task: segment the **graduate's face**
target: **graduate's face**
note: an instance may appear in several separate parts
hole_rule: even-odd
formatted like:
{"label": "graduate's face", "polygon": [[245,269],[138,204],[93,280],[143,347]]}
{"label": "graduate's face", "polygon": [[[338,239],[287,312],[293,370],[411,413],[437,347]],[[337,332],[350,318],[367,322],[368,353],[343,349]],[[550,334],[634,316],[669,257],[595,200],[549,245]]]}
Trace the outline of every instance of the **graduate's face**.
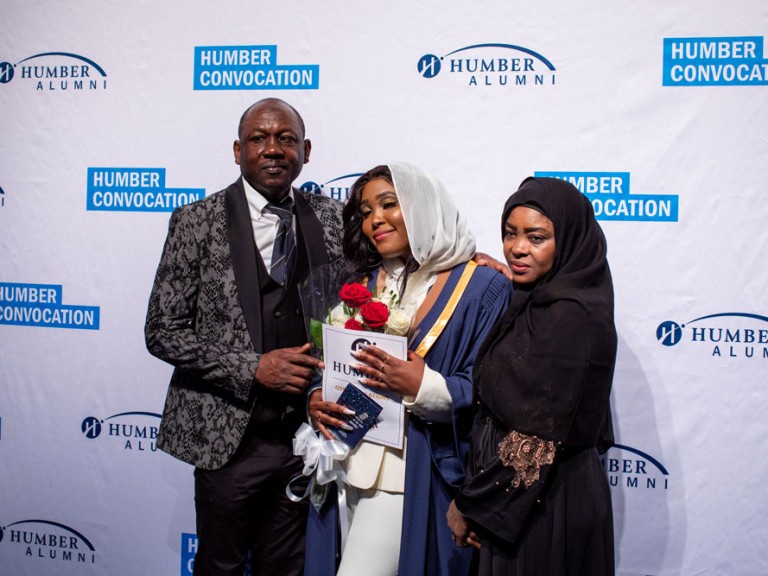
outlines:
{"label": "graduate's face", "polygon": [[362,219],[362,232],[383,258],[400,258],[405,261],[410,257],[411,251],[402,212],[393,184],[384,179],[380,178],[369,182],[362,189],[360,211]]}
{"label": "graduate's face", "polygon": [[511,211],[505,224],[505,230],[503,244],[503,250],[516,284],[527,286],[532,286],[544,278],[551,271],[555,256],[555,242],[554,225],[550,219],[536,210],[525,206],[518,206]]}

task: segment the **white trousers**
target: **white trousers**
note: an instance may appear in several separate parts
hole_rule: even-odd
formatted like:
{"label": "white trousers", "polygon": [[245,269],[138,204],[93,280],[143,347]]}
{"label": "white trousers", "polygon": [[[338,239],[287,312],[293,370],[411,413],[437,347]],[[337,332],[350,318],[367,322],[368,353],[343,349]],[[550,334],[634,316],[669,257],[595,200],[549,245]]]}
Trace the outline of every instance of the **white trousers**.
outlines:
{"label": "white trousers", "polygon": [[350,529],[337,576],[394,576],[398,573],[403,511],[403,495],[374,490],[360,490],[347,485],[348,506],[350,517]]}

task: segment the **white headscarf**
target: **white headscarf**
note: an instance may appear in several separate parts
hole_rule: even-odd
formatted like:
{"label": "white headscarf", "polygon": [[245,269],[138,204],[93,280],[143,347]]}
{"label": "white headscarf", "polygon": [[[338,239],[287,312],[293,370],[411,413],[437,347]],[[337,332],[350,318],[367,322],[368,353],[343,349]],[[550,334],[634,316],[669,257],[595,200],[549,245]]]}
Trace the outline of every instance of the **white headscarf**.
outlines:
{"label": "white headscarf", "polygon": [[393,183],[404,219],[412,255],[419,264],[419,275],[447,270],[472,258],[475,252],[475,238],[468,226],[465,218],[459,211],[448,192],[441,182],[415,166],[402,162],[387,163],[392,175]]}

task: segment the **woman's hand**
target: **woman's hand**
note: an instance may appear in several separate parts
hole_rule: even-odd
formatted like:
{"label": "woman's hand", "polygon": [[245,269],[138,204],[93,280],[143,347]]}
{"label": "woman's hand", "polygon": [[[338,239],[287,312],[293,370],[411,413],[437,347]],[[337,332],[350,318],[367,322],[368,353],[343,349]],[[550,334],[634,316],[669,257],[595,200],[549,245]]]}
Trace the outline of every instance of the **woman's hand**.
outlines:
{"label": "woman's hand", "polygon": [[322,400],[322,390],[318,388],[310,393],[308,407],[310,416],[314,424],[324,437],[330,440],[334,440],[334,438],[325,426],[334,426],[349,430],[352,428],[337,416],[342,415],[355,415],[352,411],[339,404]]}
{"label": "woman's hand", "polygon": [[465,547],[468,545],[478,549],[480,548],[480,543],[478,538],[474,532],[469,529],[469,525],[466,519],[457,508],[454,500],[452,500],[446,515],[446,519],[455,544],[459,547]]}
{"label": "woman's hand", "polygon": [[425,361],[412,351],[408,351],[407,360],[403,361],[374,346],[367,346],[363,351],[352,352],[353,357],[361,362],[353,366],[367,376],[360,381],[367,386],[393,392],[402,396],[415,397],[420,388],[424,372]]}

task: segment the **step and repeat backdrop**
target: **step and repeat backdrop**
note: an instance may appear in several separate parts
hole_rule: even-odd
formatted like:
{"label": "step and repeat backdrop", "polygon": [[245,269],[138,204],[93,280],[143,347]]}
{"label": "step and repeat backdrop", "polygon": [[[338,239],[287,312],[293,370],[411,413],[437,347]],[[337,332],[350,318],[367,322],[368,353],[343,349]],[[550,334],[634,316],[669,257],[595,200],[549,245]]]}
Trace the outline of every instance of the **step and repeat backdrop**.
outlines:
{"label": "step and repeat backdrop", "polygon": [[301,112],[314,148],[296,185],[343,200],[356,175],[388,160],[408,160],[435,174],[453,192],[477,236],[479,249],[502,259],[499,220],[503,202],[532,173],[568,179],[590,198],[607,237],[615,285],[619,354],[612,398],[617,443],[603,459],[613,494],[618,573],[626,575],[768,575],[768,418],[768,265],[768,59],[768,7],[763,0],[650,2],[484,0],[460,3],[397,0],[385,3],[321,2],[47,1],[5,0],[0,7],[0,447],[0,573],[4,575],[190,575],[196,547],[192,468],[155,449],[157,430],[171,368],[147,354],[142,336],[146,305],[172,209],[222,189],[240,175],[231,151],[240,115],[252,102],[269,95],[285,99]]}

